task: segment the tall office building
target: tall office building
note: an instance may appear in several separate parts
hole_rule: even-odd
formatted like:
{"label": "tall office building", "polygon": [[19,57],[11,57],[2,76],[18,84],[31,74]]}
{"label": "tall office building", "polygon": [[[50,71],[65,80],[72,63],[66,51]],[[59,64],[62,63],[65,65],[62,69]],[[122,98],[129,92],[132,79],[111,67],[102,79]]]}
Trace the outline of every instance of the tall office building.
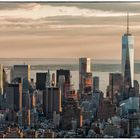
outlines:
{"label": "tall office building", "polygon": [[69,84],[70,82],[70,70],[69,70],[59,69],[61,70],[57,70],[56,73],[56,81],[58,85],[59,80],[59,76],[62,76],[62,74],[65,78],[65,82]]}
{"label": "tall office building", "polygon": [[8,85],[7,74],[6,69],[3,69],[3,94],[5,94],[6,88]]}
{"label": "tall office building", "polygon": [[82,127],[83,123],[83,119],[82,110],[79,104],[78,98],[77,96],[77,92],[76,94],[75,90],[71,89],[73,90],[71,90],[68,92],[66,100],[64,106],[63,105],[62,116],[61,123],[62,129],[68,130],[72,129],[73,125],[73,121],[76,122],[75,127],[77,128]]}
{"label": "tall office building", "polygon": [[57,85],[59,88],[61,92],[62,100],[62,106],[65,100],[65,76],[64,75],[60,75],[59,78],[58,84]]}
{"label": "tall office building", "polygon": [[51,86],[53,86],[53,88],[56,84],[56,83],[55,80],[56,82],[55,78],[56,80],[55,73],[52,73]]}
{"label": "tall office building", "polygon": [[43,90],[45,90],[47,82],[47,73],[36,73],[36,89]]}
{"label": "tall office building", "polygon": [[54,117],[53,116],[54,111],[56,111],[56,113],[60,113],[62,109],[61,106],[61,93],[59,88],[55,87],[47,87],[49,88],[45,88],[47,89],[43,91],[43,111],[46,116],[50,118]]}
{"label": "tall office building", "polygon": [[56,71],[57,85],[60,89],[61,90],[62,102],[62,107],[64,104],[66,95],[70,88],[71,79],[69,78],[71,78],[70,71],[71,70],[62,69],[60,69]]}
{"label": "tall office building", "polygon": [[127,13],[127,33],[125,33],[122,37],[122,73],[124,84],[124,88],[127,88],[134,87],[134,35],[133,37],[131,33],[130,35],[129,28],[129,17]]}
{"label": "tall office building", "polygon": [[134,85],[135,95],[138,96],[139,96],[139,82],[136,80],[134,80]]}
{"label": "tall office building", "polygon": [[22,111],[22,126],[25,128],[30,128],[30,127],[31,119],[30,121],[31,117],[30,109],[24,108]]}
{"label": "tall office building", "polygon": [[12,72],[11,70],[12,74],[11,72],[12,76],[11,74],[12,78],[11,76],[12,79],[11,80],[12,82],[15,81],[16,78],[21,78],[22,82],[22,88],[23,92],[27,93],[29,89],[30,75],[30,65],[14,65]]}
{"label": "tall office building", "polygon": [[86,74],[91,72],[91,59],[89,58],[79,58],[79,89],[80,93],[84,93],[84,83],[86,75]]}
{"label": "tall office building", "polygon": [[0,95],[3,95],[3,66],[4,65],[0,64]]}
{"label": "tall office building", "polygon": [[9,109],[14,111],[17,112],[22,110],[22,84],[20,83],[16,84],[8,84],[8,87],[6,89],[6,100],[7,108],[9,108]]}
{"label": "tall office building", "polygon": [[4,65],[0,64],[0,108],[2,108],[3,104],[2,106],[3,102],[3,66]]}
{"label": "tall office building", "polygon": [[33,93],[36,88],[36,86],[33,78],[30,79],[29,88],[29,93]]}
{"label": "tall office building", "polygon": [[31,109],[35,108],[36,106],[36,97],[35,93],[31,93],[33,94],[30,94],[30,105]]}
{"label": "tall office building", "polygon": [[23,92],[22,95],[22,106],[23,108],[27,108],[30,109],[31,103],[30,93],[28,92],[29,93]]}
{"label": "tall office building", "polygon": [[45,86],[50,87],[50,70],[48,68],[47,77],[47,85]]}
{"label": "tall office building", "polygon": [[93,78],[93,92],[98,91],[99,91],[99,77],[95,76]]}
{"label": "tall office building", "polygon": [[91,72],[87,72],[85,75],[84,80],[84,93],[90,93],[88,92],[92,91],[92,73]]}
{"label": "tall office building", "polygon": [[112,103],[117,103],[117,96],[121,94],[122,93],[123,85],[123,81],[122,74],[120,73],[109,73],[109,90],[108,88],[109,92],[108,90],[109,94],[110,95],[108,95]]}

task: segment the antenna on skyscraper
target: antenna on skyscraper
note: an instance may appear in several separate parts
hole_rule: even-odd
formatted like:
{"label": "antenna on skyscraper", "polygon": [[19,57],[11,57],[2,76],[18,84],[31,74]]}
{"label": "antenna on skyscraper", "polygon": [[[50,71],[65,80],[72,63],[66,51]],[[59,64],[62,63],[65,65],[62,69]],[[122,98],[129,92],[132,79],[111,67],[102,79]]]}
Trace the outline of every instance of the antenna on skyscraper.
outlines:
{"label": "antenna on skyscraper", "polygon": [[129,33],[129,13],[127,11],[127,36]]}

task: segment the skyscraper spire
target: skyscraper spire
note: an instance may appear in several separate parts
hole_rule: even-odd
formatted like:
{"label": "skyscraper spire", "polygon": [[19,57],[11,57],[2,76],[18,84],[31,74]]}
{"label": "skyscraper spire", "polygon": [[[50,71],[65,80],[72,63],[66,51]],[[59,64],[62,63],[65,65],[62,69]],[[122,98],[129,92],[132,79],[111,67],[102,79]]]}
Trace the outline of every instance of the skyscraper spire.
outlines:
{"label": "skyscraper spire", "polygon": [[127,36],[129,33],[129,13],[127,11]]}
{"label": "skyscraper spire", "polygon": [[126,33],[123,35],[122,40],[122,71],[124,90],[123,88],[124,92],[126,92],[126,96],[128,96],[127,93],[128,93],[127,91],[131,86],[133,89],[134,85],[134,37],[131,33],[130,35],[129,26],[129,14],[127,11],[127,18],[126,16],[127,20],[126,18],[127,23],[125,24],[127,24],[126,27],[127,25],[126,29]]}

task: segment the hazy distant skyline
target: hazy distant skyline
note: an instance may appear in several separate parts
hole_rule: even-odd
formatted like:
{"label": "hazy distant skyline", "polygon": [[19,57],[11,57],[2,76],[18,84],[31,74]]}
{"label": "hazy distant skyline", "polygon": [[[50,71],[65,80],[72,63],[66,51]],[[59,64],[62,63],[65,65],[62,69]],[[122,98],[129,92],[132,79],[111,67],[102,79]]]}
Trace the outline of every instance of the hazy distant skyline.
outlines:
{"label": "hazy distant skyline", "polygon": [[135,59],[140,59],[140,3],[0,3],[0,58],[9,58],[13,57],[18,58],[70,58],[89,57],[93,59],[121,59],[121,39],[122,35],[126,32],[126,12],[129,11],[130,15],[130,31],[135,37],[135,43],[134,47],[135,51]]}

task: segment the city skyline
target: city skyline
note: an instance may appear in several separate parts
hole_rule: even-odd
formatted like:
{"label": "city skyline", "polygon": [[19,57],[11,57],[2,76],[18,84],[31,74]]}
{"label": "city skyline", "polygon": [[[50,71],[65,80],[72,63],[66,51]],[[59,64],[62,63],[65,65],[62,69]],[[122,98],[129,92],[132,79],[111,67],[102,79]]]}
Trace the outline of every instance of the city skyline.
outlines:
{"label": "city skyline", "polygon": [[21,3],[0,3],[0,81],[0,138],[87,138],[140,138],[140,68],[139,51],[139,32],[140,28],[139,23],[140,10],[139,9],[140,3],[113,3],[55,3],[27,3],[23,2]]}
{"label": "city skyline", "polygon": [[135,59],[138,60],[140,59],[139,51],[139,30],[140,32],[139,19],[140,12],[139,7],[140,3],[78,3],[24,3],[0,3],[0,45],[1,52],[0,53],[1,58],[70,58],[89,57],[93,59],[121,59],[121,37],[126,31],[126,12],[129,11],[130,19],[130,31],[135,37]]}

